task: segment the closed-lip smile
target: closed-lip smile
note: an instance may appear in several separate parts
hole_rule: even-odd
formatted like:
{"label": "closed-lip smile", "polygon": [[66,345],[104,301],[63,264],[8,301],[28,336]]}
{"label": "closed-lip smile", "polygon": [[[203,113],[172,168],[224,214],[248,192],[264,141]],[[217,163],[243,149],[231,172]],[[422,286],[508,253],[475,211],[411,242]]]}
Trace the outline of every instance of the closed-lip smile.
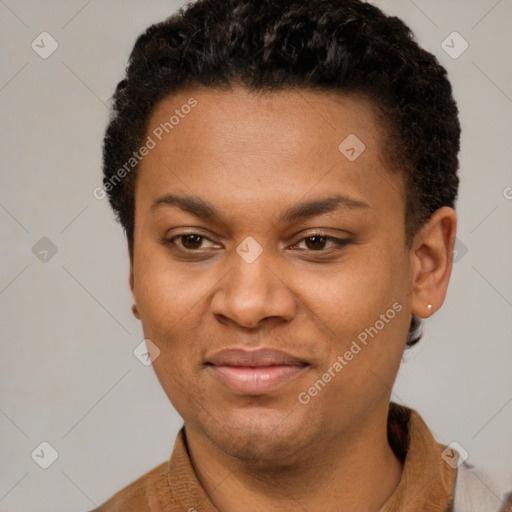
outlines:
{"label": "closed-lip smile", "polygon": [[215,353],[207,359],[206,363],[213,375],[231,390],[238,394],[247,395],[260,395],[274,390],[283,384],[296,378],[310,365],[302,359],[280,350],[269,348],[248,349],[244,348],[228,348]]}

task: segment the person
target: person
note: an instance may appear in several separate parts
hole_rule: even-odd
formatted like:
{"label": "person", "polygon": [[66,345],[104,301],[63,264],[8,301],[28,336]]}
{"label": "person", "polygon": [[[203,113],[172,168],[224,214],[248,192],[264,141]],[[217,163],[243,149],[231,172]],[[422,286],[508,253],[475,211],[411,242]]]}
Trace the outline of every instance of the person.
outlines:
{"label": "person", "polygon": [[97,512],[188,511],[479,511],[511,510],[510,500],[465,461],[461,448],[438,443],[417,411],[391,401],[391,392],[404,351],[421,339],[421,321],[441,309],[450,279],[457,221],[455,209],[460,129],[458,110],[445,68],[416,42],[411,31],[401,20],[358,0],[228,0],[197,0],[144,32],[135,42],[123,80],[118,84],[103,146],[104,170],[103,188],[125,232],[129,251],[133,313],[142,323],[148,357],[167,396],[184,421],[170,458],[97,507]]}

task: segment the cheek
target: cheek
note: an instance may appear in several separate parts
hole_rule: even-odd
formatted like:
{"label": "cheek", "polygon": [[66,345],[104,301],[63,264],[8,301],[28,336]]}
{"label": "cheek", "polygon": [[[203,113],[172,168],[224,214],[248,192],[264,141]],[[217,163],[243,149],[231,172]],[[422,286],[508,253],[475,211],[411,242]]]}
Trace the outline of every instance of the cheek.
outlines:
{"label": "cheek", "polygon": [[357,334],[357,331],[373,324],[381,313],[385,313],[397,301],[401,301],[404,294],[404,280],[401,275],[403,264],[397,263],[397,257],[392,252],[360,247],[350,258],[335,267],[331,267],[324,274],[320,274],[316,271],[311,273],[303,272],[297,280],[297,285],[302,291],[302,299],[333,331]]}
{"label": "cheek", "polygon": [[359,252],[359,257],[348,258],[346,265],[340,265],[336,272],[323,278],[313,286],[314,278],[307,279],[309,293],[305,295],[308,307],[316,314],[311,316],[325,337],[325,345],[319,345],[319,350],[324,350],[323,365],[318,370],[319,374],[323,373],[337,361],[338,356],[343,356],[342,369],[325,395],[326,403],[333,406],[342,394],[350,390],[348,401],[359,400],[363,403],[373,393],[378,394],[391,388],[403,351],[410,320],[408,301],[406,266],[398,251],[372,249],[367,247]]}
{"label": "cheek", "polygon": [[[189,375],[197,373],[200,357],[200,345],[204,340],[204,336],[200,336],[200,326],[204,316],[205,299],[217,279],[208,272],[196,273],[186,270],[185,265],[172,262],[166,250],[155,245],[148,245],[139,244],[139,251],[134,260],[134,292],[140,314],[145,338],[150,339],[160,349],[160,355],[153,365],[159,379],[172,385],[173,377],[181,376],[177,381],[189,380]],[[170,387],[166,384],[165,389]]]}
{"label": "cheek", "polygon": [[201,285],[192,276],[172,262],[165,249],[148,243],[145,246],[141,243],[135,256],[134,265],[134,293],[141,316],[143,326],[158,331],[169,330],[179,322],[186,317],[187,313],[204,293]]}
{"label": "cheek", "polygon": [[153,369],[163,389],[178,413],[188,417],[198,399],[200,391],[197,387],[197,378],[200,368],[199,361],[201,360],[198,342],[197,324],[201,306],[200,301],[206,291],[195,281],[188,278],[186,273],[177,270],[166,262],[148,254],[146,258],[138,260],[145,263],[134,269],[135,292],[145,338],[150,339],[160,350],[159,356],[153,361]]}

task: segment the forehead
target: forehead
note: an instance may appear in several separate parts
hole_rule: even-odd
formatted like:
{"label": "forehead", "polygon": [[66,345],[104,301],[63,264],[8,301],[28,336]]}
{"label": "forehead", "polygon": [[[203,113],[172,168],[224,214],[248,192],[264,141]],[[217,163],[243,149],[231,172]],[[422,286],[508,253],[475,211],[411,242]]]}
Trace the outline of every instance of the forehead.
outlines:
{"label": "forehead", "polygon": [[259,202],[264,199],[283,201],[283,191],[292,203],[310,192],[314,196],[337,192],[374,204],[379,203],[379,192],[391,194],[395,206],[404,200],[400,176],[391,172],[384,156],[385,135],[373,104],[363,97],[309,89],[294,89],[261,93],[252,93],[243,88],[235,87],[228,91],[205,88],[188,89],[168,96],[155,107],[145,135],[154,141],[154,146],[139,164],[137,182],[137,200],[147,202],[164,193],[178,191],[206,198],[213,196],[226,205],[238,200]]}
{"label": "forehead", "polygon": [[[344,95],[330,91],[297,88],[268,92],[252,92],[240,86],[234,86],[227,91],[217,89],[201,88],[190,89],[173,94],[158,103],[151,116],[147,134],[160,130],[162,136],[171,135],[168,139],[177,149],[190,150],[196,155],[220,153],[224,150],[242,152],[252,149],[253,154],[258,146],[263,154],[286,152],[296,154],[301,157],[303,153],[309,154],[323,150],[338,150],[338,144],[350,129],[365,139],[365,144],[376,147],[383,134],[378,122],[374,105],[362,95]],[[186,106],[193,98],[198,104],[191,109]]]}

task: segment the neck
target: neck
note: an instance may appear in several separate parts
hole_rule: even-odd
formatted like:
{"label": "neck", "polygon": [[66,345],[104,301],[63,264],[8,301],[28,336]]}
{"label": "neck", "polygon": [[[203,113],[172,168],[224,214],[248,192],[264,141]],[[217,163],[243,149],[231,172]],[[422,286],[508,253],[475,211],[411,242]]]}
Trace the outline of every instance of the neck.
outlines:
{"label": "neck", "polygon": [[187,429],[187,440],[193,466],[200,482],[214,505],[223,512],[239,512],[241,504],[250,504],[250,510],[262,510],[273,512],[300,509],[316,512],[365,510],[377,512],[393,493],[400,481],[402,465],[393,452],[387,440],[387,408],[383,418],[377,424],[374,419],[366,428],[359,427],[357,434],[339,433],[316,440],[308,447],[285,460],[266,462],[242,461],[234,458],[217,449],[208,439],[196,431]]}

